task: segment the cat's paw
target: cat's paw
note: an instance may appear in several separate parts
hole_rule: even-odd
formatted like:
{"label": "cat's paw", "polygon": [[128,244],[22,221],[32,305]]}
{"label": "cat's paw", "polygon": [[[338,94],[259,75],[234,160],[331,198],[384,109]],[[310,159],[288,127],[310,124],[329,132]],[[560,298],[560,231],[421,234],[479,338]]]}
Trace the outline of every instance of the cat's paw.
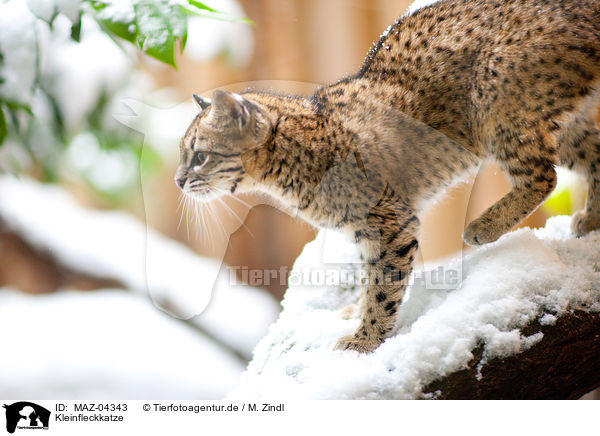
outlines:
{"label": "cat's paw", "polygon": [[377,339],[361,338],[357,338],[353,335],[349,335],[343,337],[339,339],[334,349],[337,350],[352,350],[356,351],[360,353],[369,353],[374,351],[382,342],[381,340]]}
{"label": "cat's paw", "polygon": [[491,222],[485,222],[479,219],[477,219],[468,225],[463,234],[463,239],[469,246],[477,246],[496,241],[503,234],[503,230],[495,229]]}
{"label": "cat's paw", "polygon": [[361,306],[358,304],[351,304],[341,309],[339,313],[341,318],[345,320],[361,318]]}
{"label": "cat's paw", "polygon": [[583,236],[587,234],[592,231],[596,230],[600,228],[600,216],[592,216],[584,211],[577,211],[572,215],[571,228],[572,232],[577,236]]}

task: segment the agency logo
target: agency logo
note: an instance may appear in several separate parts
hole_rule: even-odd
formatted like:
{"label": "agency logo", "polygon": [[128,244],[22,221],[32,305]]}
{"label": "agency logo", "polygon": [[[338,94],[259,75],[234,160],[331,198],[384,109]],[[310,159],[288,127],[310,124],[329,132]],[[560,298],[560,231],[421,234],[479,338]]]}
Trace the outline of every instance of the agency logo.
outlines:
{"label": "agency logo", "polygon": [[50,415],[50,411],[43,407],[31,402],[22,401],[7,405],[2,405],[6,410],[6,429],[10,434],[14,433],[16,429],[48,429]]}

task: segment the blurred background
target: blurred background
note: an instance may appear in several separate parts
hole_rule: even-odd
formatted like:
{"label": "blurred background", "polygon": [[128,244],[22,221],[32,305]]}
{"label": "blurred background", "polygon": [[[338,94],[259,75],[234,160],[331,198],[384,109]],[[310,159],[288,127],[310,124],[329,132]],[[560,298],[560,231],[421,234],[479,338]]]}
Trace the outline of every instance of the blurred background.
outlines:
{"label": "blurred background", "polygon": [[[210,205],[205,224],[199,225],[190,204],[184,204],[172,178],[179,158],[178,142],[196,111],[190,101],[191,93],[209,96],[216,87],[239,92],[250,87],[304,95],[359,68],[370,46],[387,26],[407,11],[410,0],[218,0],[203,2],[138,1],[11,0],[0,2],[0,278],[0,341],[8,352],[0,356],[0,398],[221,398],[236,385],[254,346],[278,314],[287,274],[305,244],[316,236],[315,230],[255,195],[225,198]],[[497,167],[489,163],[473,178],[450,190],[425,216],[419,255],[422,264],[431,267],[463,252],[462,231],[469,222],[508,191],[508,183]],[[561,170],[557,192],[522,225],[541,227],[549,215],[570,213],[583,206],[585,187],[577,177]],[[185,321],[186,290],[203,293],[208,309],[200,315]],[[243,270],[277,270],[275,280],[244,286]],[[153,247],[156,276],[145,281],[144,249]],[[175,317],[155,309],[148,298],[148,287],[153,301]],[[213,289],[212,299],[202,288]]]}

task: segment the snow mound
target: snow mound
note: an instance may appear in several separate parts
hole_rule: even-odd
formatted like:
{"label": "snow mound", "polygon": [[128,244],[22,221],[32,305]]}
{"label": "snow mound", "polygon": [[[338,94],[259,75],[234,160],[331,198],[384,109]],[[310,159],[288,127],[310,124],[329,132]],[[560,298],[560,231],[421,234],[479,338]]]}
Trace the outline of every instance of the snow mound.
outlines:
{"label": "snow mound", "polygon": [[63,292],[41,295],[29,295],[7,289],[0,289],[0,335],[3,351],[0,357],[0,393],[7,398],[72,399],[145,399],[149,398],[174,399],[215,399],[224,397],[237,383],[245,365],[214,343],[176,320],[156,310],[148,300],[132,293],[118,290],[104,290],[93,292]]}
{"label": "snow mound", "polygon": [[[356,303],[359,295],[357,287],[323,284],[311,287],[303,277],[305,271],[357,268],[357,253],[354,245],[329,231],[320,233],[315,241],[308,244],[294,266],[280,317],[254,351],[254,356],[239,388],[230,394],[230,398],[337,399],[402,399],[427,397],[422,388],[437,378],[465,368],[473,356],[471,350],[481,344],[484,348],[483,360],[511,355],[530,347],[542,339],[542,332],[526,337],[518,330],[536,319],[545,325],[554,323],[557,316],[577,308],[600,312],[600,272],[598,256],[600,231],[576,240],[569,230],[570,217],[562,216],[549,219],[545,228],[537,230],[521,229],[504,236],[498,241],[443,266],[443,271],[460,271],[459,281],[448,289],[432,289],[423,278],[426,273],[416,274],[400,309],[395,335],[387,340],[373,353],[364,356],[352,351],[332,351],[338,337],[354,332],[360,320],[342,320],[339,310],[350,303]],[[336,264],[322,262],[328,250],[341,253]]]}

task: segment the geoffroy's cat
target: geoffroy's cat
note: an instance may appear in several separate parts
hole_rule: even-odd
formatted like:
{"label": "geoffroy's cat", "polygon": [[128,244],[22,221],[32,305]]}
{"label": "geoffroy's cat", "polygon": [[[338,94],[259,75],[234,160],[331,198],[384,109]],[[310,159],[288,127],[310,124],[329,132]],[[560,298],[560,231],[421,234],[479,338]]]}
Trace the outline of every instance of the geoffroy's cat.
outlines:
{"label": "geoffroy's cat", "polygon": [[297,209],[302,218],[317,226],[337,229],[349,233],[359,246],[370,279],[363,292],[360,326],[354,333],[339,340],[336,348],[370,352],[379,346],[392,331],[419,244],[419,215],[427,201],[486,159],[496,159],[512,184],[511,191],[466,227],[463,240],[474,246],[494,241],[525,218],[551,193],[556,183],[555,165],[562,164],[585,175],[590,185],[585,209],[574,214],[571,227],[578,236],[600,227],[600,131],[595,123],[600,93],[600,2],[593,0],[444,0],[404,17],[388,28],[371,50],[359,71],[306,97],[278,95],[267,92],[230,93],[216,90],[211,100],[195,96],[202,110],[192,123],[181,142],[181,160],[175,181],[185,193],[205,202],[225,191],[231,193],[260,190]]}

